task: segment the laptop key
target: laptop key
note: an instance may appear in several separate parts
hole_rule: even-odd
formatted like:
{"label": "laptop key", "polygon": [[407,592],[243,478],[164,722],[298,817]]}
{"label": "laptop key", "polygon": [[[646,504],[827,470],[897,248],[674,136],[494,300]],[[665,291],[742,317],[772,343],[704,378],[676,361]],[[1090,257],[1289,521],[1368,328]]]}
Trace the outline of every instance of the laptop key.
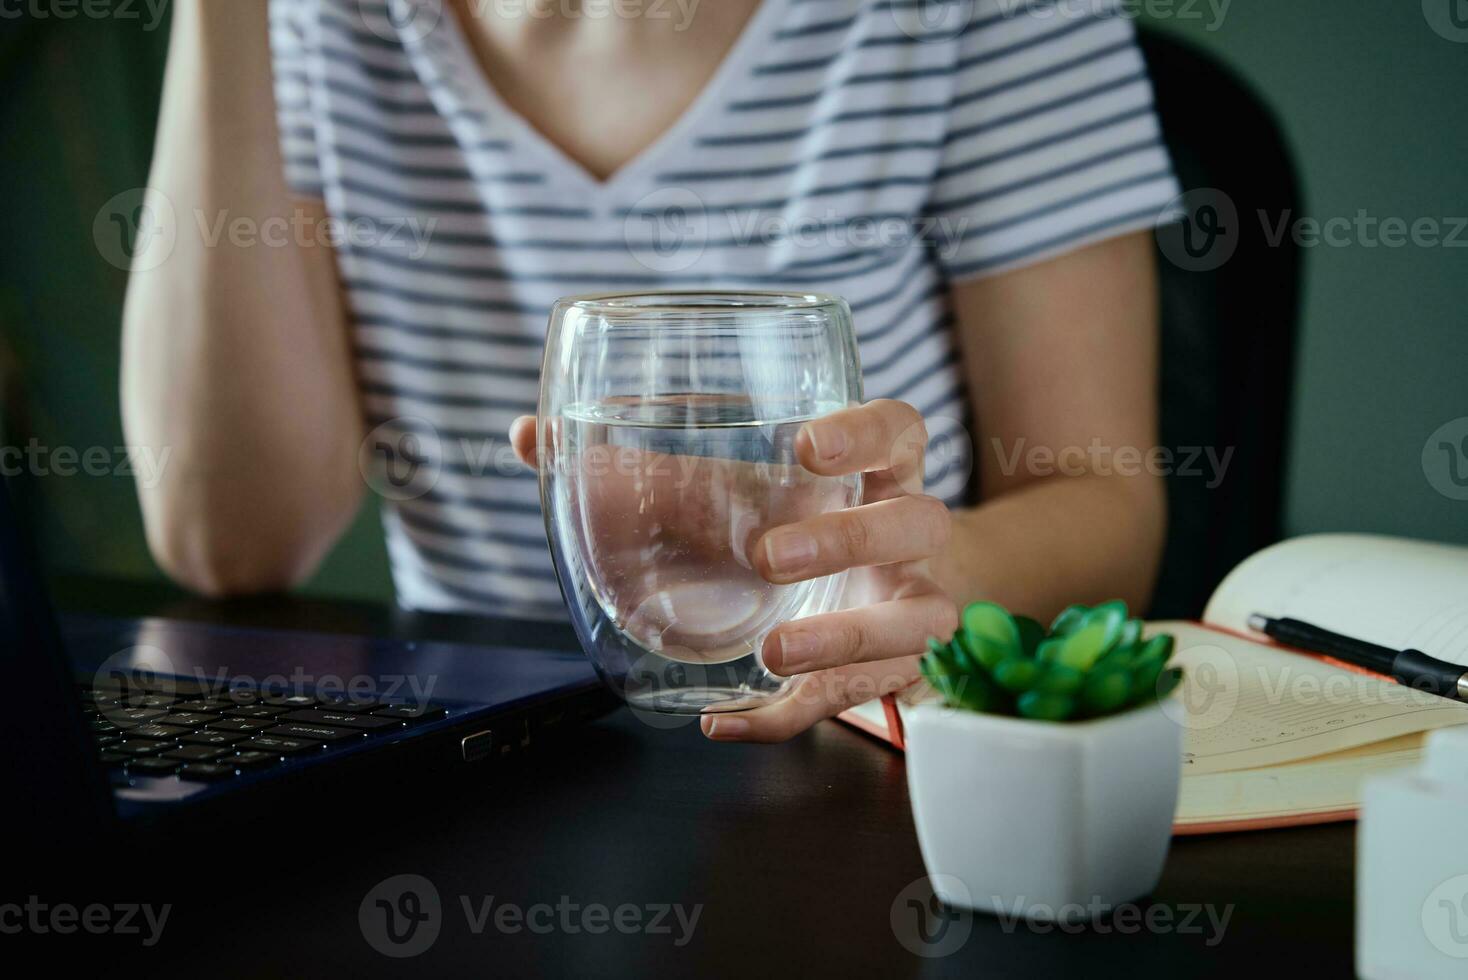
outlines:
{"label": "laptop key", "polygon": [[223,747],[192,744],[181,746],[163,754],[164,758],[190,762],[199,761],[210,761],[227,754],[231,751],[228,747]]}
{"label": "laptop key", "polygon": [[225,718],[211,723],[205,727],[209,730],[246,733],[264,730],[271,726],[271,721],[249,719],[231,718]]}
{"label": "laptop key", "polygon": [[182,779],[200,781],[215,781],[231,778],[235,775],[235,767],[226,761],[222,763],[204,762],[193,762],[183,765],[178,771],[177,775]]}
{"label": "laptop key", "polygon": [[122,753],[114,751],[107,751],[100,754],[99,758],[102,763],[109,766],[120,766],[129,760],[130,757]]}
{"label": "laptop key", "polygon": [[367,732],[401,729],[402,723],[393,719],[326,710],[303,710],[291,712],[281,718],[281,722],[296,722],[314,725],[323,725],[355,729]]}
{"label": "laptop key", "polygon": [[288,755],[317,748],[319,743],[310,741],[281,737],[267,734],[255,736],[241,746],[241,751],[250,750],[257,750],[280,755]]}
{"label": "laptop key", "polygon": [[238,769],[253,769],[277,763],[280,758],[278,754],[262,751],[249,750],[240,752],[229,760]]}
{"label": "laptop key", "polygon": [[347,713],[358,713],[371,711],[381,706],[381,702],[372,699],[356,698],[346,695],[318,695],[319,709]]}
{"label": "laptop key", "polygon": [[231,702],[222,700],[204,699],[177,702],[173,707],[177,711],[219,714],[235,705]]}
{"label": "laptop key", "polygon": [[287,712],[289,708],[260,704],[232,708],[223,713],[228,717],[263,719],[268,719]]}
{"label": "laptop key", "polygon": [[111,722],[104,719],[97,719],[89,722],[88,727],[93,734],[100,735],[107,735],[115,733],[121,730],[119,726]]}
{"label": "laptop key", "polygon": [[391,704],[372,712],[373,716],[397,719],[410,724],[438,719],[446,716],[447,712],[442,706],[410,703]]}
{"label": "laptop key", "polygon": [[112,745],[122,740],[121,735],[100,735],[95,737],[94,742],[99,747],[104,747]]}
{"label": "laptop key", "polygon": [[156,740],[176,740],[182,736],[191,733],[192,728],[165,724],[151,724],[134,727],[127,732],[128,738],[140,738]]}
{"label": "laptop key", "polygon": [[173,705],[178,698],[168,694],[131,692],[123,697],[121,701],[131,708],[167,708]]}
{"label": "laptop key", "polygon": [[140,756],[160,753],[177,747],[177,743],[173,743],[144,739],[135,739],[127,738],[111,747],[112,750],[130,756]]}
{"label": "laptop key", "polygon": [[249,737],[243,733],[229,732],[202,731],[180,737],[180,742],[187,744],[198,745],[228,747]]}
{"label": "laptop key", "polygon": [[312,708],[316,703],[316,699],[313,695],[299,694],[286,696],[274,696],[264,699],[263,703],[269,706],[287,709]]}
{"label": "laptop key", "polygon": [[190,729],[200,728],[213,721],[220,720],[218,715],[190,712],[174,711],[161,720],[162,724],[177,726],[184,726]]}
{"label": "laptop key", "polygon": [[321,743],[332,743],[362,737],[363,733],[357,730],[323,725],[299,723],[282,723],[267,730],[266,734]]}
{"label": "laptop key", "polygon": [[149,723],[165,717],[167,713],[165,709],[140,707],[134,708],[108,707],[102,712],[102,717],[111,722],[118,725],[124,725],[131,724],[136,725]]}
{"label": "laptop key", "polygon": [[171,774],[179,767],[180,763],[171,759],[159,757],[146,757],[127,761],[127,769],[130,774],[165,775]]}

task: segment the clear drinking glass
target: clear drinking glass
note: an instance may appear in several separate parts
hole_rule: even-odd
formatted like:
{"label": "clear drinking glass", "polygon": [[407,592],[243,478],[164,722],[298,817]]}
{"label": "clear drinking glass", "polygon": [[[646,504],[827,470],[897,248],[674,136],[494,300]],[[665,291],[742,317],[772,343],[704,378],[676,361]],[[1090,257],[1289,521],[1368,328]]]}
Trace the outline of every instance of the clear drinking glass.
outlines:
{"label": "clear drinking glass", "polygon": [[770,585],[756,571],[750,557],[763,532],[775,527],[855,505],[861,497],[861,476],[819,477],[804,469],[795,459],[794,440],[803,422],[861,401],[861,371],[846,301],[830,296],[765,292],[674,292],[576,297],[559,301],[552,310],[542,371],[538,418],[540,487],[547,532],[559,582],[582,646],[602,677],[635,708],[682,714],[749,709],[782,696],[789,681],[766,670],[759,655],[765,635],[782,622],[834,609],[844,580],[841,575],[787,585]]}

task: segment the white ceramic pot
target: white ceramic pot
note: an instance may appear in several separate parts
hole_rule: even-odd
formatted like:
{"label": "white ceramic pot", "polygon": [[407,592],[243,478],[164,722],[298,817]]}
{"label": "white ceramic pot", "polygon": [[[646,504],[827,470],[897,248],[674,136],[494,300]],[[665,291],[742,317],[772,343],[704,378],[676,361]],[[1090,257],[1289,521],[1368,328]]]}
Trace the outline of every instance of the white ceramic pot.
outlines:
{"label": "white ceramic pot", "polygon": [[1157,703],[1097,721],[1054,723],[982,714],[925,703],[906,713],[907,775],[920,848],[936,893],[947,905],[1039,920],[1074,919],[1147,895],[1158,882],[1169,846],[1181,772],[1182,730]]}

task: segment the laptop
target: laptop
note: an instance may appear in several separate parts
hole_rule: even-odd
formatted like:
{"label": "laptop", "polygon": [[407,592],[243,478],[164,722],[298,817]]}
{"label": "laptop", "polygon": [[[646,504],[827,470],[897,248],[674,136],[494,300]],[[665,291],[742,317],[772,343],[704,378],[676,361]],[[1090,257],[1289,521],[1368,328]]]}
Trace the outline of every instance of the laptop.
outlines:
{"label": "laptop", "polygon": [[[187,621],[73,616],[57,619],[6,481],[0,478],[0,655],[11,696],[0,736],[9,820],[21,815],[23,839],[34,849],[74,847],[78,840],[180,820],[192,823],[269,798],[279,807],[279,794],[307,794],[337,784],[332,776],[401,794],[443,769],[495,759],[611,709],[617,702],[579,651],[400,640],[320,633],[232,628]],[[515,622],[495,621],[502,636],[516,635]]]}

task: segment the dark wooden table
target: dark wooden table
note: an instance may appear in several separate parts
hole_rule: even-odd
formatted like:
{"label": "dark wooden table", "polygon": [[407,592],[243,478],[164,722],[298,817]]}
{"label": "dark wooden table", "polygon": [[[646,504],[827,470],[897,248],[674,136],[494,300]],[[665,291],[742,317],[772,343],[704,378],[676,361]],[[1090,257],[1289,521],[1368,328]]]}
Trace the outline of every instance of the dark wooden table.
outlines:
{"label": "dark wooden table", "polygon": [[[149,950],[117,949],[163,977],[201,972],[220,976],[371,975],[408,972],[452,976],[773,976],[1158,977],[1347,976],[1352,974],[1354,824],[1177,839],[1160,886],[1131,919],[1112,918],[1070,934],[982,916],[960,916],[929,944],[906,900],[927,895],[908,802],[902,756],[837,723],[827,722],[781,746],[711,744],[693,727],[652,729],[623,710],[584,729],[574,741],[434,780],[381,785],[334,806],[286,807],[163,859],[147,857],[155,875],[149,893],[174,905],[160,942]],[[484,638],[485,624],[467,617],[406,615],[370,605],[283,598],[212,604],[143,584],[68,582],[60,590],[62,607],[93,612],[164,615],[215,622],[464,640]],[[438,938],[414,959],[391,959],[373,949],[359,921],[359,908],[378,883],[403,873],[422,876],[437,894]],[[495,911],[509,904],[534,920],[497,929]],[[544,643],[565,643],[565,633],[548,627]],[[974,834],[1004,834],[1004,827],[974,826]]]}

